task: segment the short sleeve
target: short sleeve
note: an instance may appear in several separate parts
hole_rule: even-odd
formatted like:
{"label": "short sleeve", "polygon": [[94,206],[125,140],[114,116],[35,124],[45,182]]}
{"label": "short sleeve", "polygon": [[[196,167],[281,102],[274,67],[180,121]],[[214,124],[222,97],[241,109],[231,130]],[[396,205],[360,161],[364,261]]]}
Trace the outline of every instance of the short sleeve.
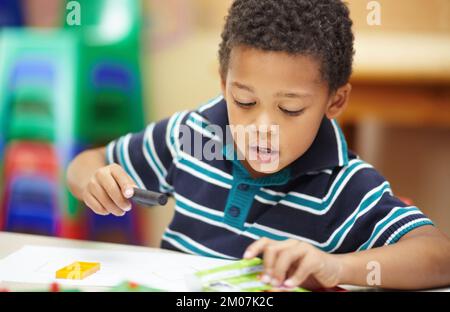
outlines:
{"label": "short sleeve", "polygon": [[337,251],[337,253],[359,251],[396,243],[403,236],[414,229],[421,226],[434,224],[417,206],[408,205],[394,195],[390,185],[374,168],[368,166],[355,174],[347,185],[342,195],[343,199],[336,208],[342,211],[349,211],[349,215],[348,220],[351,220],[352,226],[348,229],[346,237]]}
{"label": "short sleeve", "polygon": [[106,148],[106,162],[109,164],[116,163],[123,167],[140,188],[160,192],[172,194],[173,188],[168,178],[168,173],[173,163],[173,155],[172,148],[170,144],[170,131],[176,115],[158,122],[149,124],[144,130],[138,133],[130,133],[119,138],[109,143]]}

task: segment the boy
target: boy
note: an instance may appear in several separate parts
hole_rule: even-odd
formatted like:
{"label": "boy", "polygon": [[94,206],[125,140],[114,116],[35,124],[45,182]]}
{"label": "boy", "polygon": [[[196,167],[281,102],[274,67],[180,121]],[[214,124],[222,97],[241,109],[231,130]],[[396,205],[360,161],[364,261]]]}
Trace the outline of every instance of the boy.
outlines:
{"label": "boy", "polygon": [[[103,148],[86,151],[75,158],[68,169],[68,183],[72,193],[98,214],[121,216],[130,210],[129,198],[133,195],[134,186],[167,193],[175,198],[176,210],[173,220],[164,233],[162,247],[201,255],[234,259],[261,255],[265,258],[263,281],[276,285],[314,287],[332,287],[338,284],[366,285],[369,266],[380,267],[381,277],[378,286],[389,288],[426,288],[450,284],[450,240],[433,226],[432,222],[415,207],[409,207],[393,195],[389,184],[378,172],[347,149],[345,139],[335,120],[346,107],[351,89],[348,81],[351,73],[353,53],[352,25],[347,7],[340,0],[235,0],[230,9],[222,35],[219,53],[222,95],[193,111],[176,113],[172,117],[150,125],[140,133],[126,135]],[[235,129],[243,129],[243,137]]]}

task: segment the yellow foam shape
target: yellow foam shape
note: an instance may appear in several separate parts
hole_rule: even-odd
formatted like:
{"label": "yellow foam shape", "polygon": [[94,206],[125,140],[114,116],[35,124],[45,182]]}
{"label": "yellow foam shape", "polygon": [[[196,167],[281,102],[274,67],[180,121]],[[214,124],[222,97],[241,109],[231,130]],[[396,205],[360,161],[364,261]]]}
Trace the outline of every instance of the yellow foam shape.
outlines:
{"label": "yellow foam shape", "polygon": [[68,279],[81,280],[91,275],[100,270],[100,262],[85,262],[77,261],[56,271],[56,278],[64,279]]}

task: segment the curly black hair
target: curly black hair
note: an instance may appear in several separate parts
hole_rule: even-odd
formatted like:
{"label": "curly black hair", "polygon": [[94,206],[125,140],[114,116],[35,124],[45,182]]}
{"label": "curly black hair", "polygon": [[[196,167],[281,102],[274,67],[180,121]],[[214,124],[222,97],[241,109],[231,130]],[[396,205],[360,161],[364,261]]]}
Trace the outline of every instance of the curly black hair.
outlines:
{"label": "curly black hair", "polygon": [[222,41],[219,47],[220,73],[223,80],[226,76],[232,47],[240,45],[247,46],[267,51],[281,51],[293,54],[308,55],[319,61],[321,77],[328,85],[330,91],[334,91],[347,83],[351,74],[354,51],[353,46],[354,37],[352,31],[352,22],[349,16],[349,8],[340,0],[235,0],[230,7],[222,34]]}

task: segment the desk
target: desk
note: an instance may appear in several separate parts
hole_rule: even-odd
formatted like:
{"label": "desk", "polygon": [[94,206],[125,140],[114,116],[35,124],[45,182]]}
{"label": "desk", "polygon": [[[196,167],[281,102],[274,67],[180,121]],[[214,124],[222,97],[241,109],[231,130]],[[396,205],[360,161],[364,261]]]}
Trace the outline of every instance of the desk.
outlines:
{"label": "desk", "polygon": [[[57,247],[82,248],[86,249],[126,251],[147,252],[159,252],[164,251],[164,252],[177,254],[177,252],[155,248],[98,242],[76,240],[52,237],[23,234],[16,233],[0,232],[0,260],[5,257],[21,248],[25,245],[35,245]],[[0,282],[0,288],[6,288],[12,291],[23,291],[37,289],[44,289],[49,286],[47,285],[27,283]],[[96,292],[103,291],[107,291],[109,287],[102,287],[92,286],[75,287],[83,291]],[[364,287],[346,285],[342,287],[351,291],[380,291],[380,289],[376,289]],[[450,292],[450,286],[449,288],[435,289],[438,291],[446,291]]]}
{"label": "desk", "polygon": [[[0,260],[26,245],[35,245],[57,247],[79,248],[88,249],[125,251],[148,252],[162,251],[170,253],[175,253],[177,252],[161,249],[138,246],[97,242],[76,240],[44,236],[33,235],[17,233],[0,232]],[[37,289],[44,289],[49,285],[39,285],[31,283],[24,283],[2,282],[0,279],[0,288],[6,288],[12,291],[23,291]],[[107,287],[88,286],[90,287],[75,287],[83,291],[105,291],[109,289]]]}

